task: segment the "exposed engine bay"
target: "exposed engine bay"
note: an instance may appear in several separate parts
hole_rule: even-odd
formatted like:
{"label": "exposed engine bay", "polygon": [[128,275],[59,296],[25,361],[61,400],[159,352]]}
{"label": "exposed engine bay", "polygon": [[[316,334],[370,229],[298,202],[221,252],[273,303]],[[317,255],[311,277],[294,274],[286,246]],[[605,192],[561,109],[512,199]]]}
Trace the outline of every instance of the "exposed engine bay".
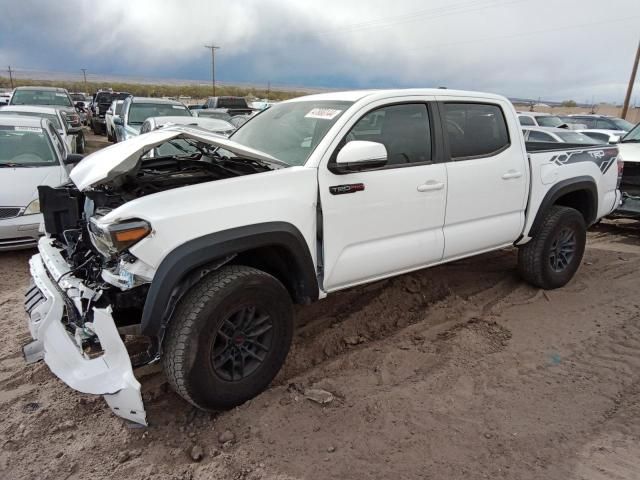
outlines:
{"label": "exposed engine bay", "polygon": [[[81,309],[67,304],[67,329],[72,334],[83,328],[87,322],[92,322],[93,307],[102,308],[110,307],[117,327],[129,331],[136,331],[133,327],[139,324],[147,293],[153,274],[142,262],[128,252],[128,248],[153,230],[145,220],[133,219],[106,227],[98,225],[98,220],[120,206],[134,199],[172,189],[271,170],[272,166],[250,159],[212,155],[209,151],[192,151],[185,155],[143,158],[133,170],[111,181],[81,192],[71,183],[56,188],[39,186],[39,198],[46,231],[70,268],[67,274],[81,280],[88,293],[83,295]],[[57,284],[61,279],[53,279]]]}

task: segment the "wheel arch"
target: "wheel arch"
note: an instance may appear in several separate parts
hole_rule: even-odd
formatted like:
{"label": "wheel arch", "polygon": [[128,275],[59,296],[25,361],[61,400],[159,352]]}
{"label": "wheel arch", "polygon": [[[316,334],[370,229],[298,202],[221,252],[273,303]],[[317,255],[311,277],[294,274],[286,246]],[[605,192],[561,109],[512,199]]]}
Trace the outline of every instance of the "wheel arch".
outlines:
{"label": "wheel arch", "polygon": [[597,220],[598,202],[598,192],[596,182],[592,177],[586,176],[581,176],[561,181],[551,187],[543,199],[537,212],[529,234],[533,237],[540,227],[546,213],[552,206],[556,205],[570,207],[579,211],[582,215],[588,228],[592,224]]}
{"label": "wheel arch", "polygon": [[239,264],[253,267],[268,272],[284,284],[295,303],[309,303],[318,299],[319,291],[314,263],[304,237],[294,225],[284,222],[269,222],[225,230],[191,240],[179,246],[168,254],[162,261],[155,274],[146,298],[141,319],[141,331],[143,335],[161,338],[179,300],[202,276],[227,264]]}

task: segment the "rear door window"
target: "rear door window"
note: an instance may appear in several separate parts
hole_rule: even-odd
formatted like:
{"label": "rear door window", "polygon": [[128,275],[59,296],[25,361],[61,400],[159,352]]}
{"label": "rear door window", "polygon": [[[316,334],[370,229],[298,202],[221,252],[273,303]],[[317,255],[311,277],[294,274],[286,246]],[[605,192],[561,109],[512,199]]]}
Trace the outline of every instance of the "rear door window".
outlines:
{"label": "rear door window", "polygon": [[498,105],[475,103],[447,103],[443,103],[444,119],[444,126],[448,140],[451,158],[455,160],[460,160],[492,156],[506,149],[511,144],[504,115],[502,110]]}

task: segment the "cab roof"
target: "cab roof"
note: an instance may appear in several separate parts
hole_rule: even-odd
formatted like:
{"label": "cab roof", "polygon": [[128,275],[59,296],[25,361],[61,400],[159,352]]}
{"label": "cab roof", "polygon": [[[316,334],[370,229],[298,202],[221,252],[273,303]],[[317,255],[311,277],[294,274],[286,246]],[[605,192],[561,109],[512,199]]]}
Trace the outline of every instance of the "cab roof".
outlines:
{"label": "cab roof", "polygon": [[403,96],[447,96],[478,97],[497,100],[504,100],[505,97],[495,94],[471,91],[453,90],[442,88],[409,88],[405,89],[379,89],[330,92],[309,95],[288,100],[286,102],[305,101],[344,101],[355,102],[367,98],[376,99],[381,98]]}

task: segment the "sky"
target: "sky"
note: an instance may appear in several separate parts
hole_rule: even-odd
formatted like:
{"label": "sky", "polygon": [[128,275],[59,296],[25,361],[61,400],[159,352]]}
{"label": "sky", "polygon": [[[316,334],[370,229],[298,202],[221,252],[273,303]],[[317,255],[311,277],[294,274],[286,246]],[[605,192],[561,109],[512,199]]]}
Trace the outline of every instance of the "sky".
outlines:
{"label": "sky", "polygon": [[[0,0],[0,64],[20,70],[41,70],[78,73],[81,67],[93,74],[211,81],[210,52],[203,45],[212,43],[221,47],[216,53],[216,79],[220,82],[341,89],[399,87],[445,87],[492,92],[514,97],[560,100],[622,102],[640,37],[640,0],[331,0],[312,1],[290,0],[101,0],[67,0],[60,2],[37,0]],[[640,77],[633,97],[640,105]]]}

